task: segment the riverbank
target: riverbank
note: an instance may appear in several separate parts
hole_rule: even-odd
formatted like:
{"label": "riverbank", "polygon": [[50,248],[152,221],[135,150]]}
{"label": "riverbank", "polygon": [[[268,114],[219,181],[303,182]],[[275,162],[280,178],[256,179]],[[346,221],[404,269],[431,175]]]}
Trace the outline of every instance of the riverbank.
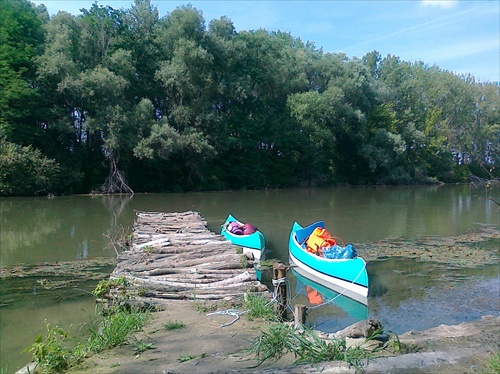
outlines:
{"label": "riverbank", "polygon": [[[221,327],[235,318],[228,315],[209,315],[199,312],[193,302],[186,301],[176,302],[164,311],[157,313],[151,323],[140,333],[131,338],[129,344],[89,358],[71,372],[81,374],[90,372],[103,374],[116,373],[264,373],[355,373],[355,369],[342,362],[328,362],[311,365],[293,366],[294,357],[289,355],[277,362],[267,362],[258,367],[256,358],[245,353],[254,338],[260,335],[267,326],[257,321],[249,321],[244,317],[229,326]],[[500,339],[500,317],[487,316],[480,320],[453,326],[442,325],[425,331],[409,331],[399,337],[403,353],[384,352],[383,356],[363,363],[365,373],[378,373],[382,372],[401,373],[494,373],[487,370],[486,364],[493,354],[498,354],[498,343]],[[166,330],[164,325],[172,321],[178,321],[184,323],[186,327],[178,330]],[[136,341],[151,343],[151,348],[139,353],[133,348]]]}
{"label": "riverbank", "polygon": [[[354,369],[341,362],[330,362],[312,365],[293,366],[294,357],[287,356],[276,363],[266,363],[256,369],[257,360],[244,352],[267,326],[260,321],[248,321],[244,317],[226,327],[220,327],[234,319],[231,315],[209,315],[205,309],[205,302],[194,300],[166,300],[163,304],[164,310],[155,314],[151,323],[140,333],[131,338],[128,344],[88,358],[72,372],[79,373],[224,373],[229,372],[306,373],[319,372],[354,373]],[[410,331],[398,336],[404,349],[397,353],[389,351],[384,352],[385,356],[364,362],[365,373],[389,372],[394,373],[426,373],[430,372],[451,373],[488,373],[485,363],[495,354],[499,353],[500,321],[498,315],[452,326],[441,325],[424,331]],[[447,247],[452,256],[448,256],[455,266],[481,266],[483,262],[497,263],[498,252],[465,246],[463,251],[453,251],[464,240],[464,236],[426,240],[420,249],[427,256],[425,260],[435,257],[445,264],[446,256],[442,254]],[[482,241],[498,240],[498,229],[491,231],[467,235],[467,243],[478,243]],[[172,321],[181,322],[185,327],[178,330],[168,330],[164,327]],[[411,251],[401,250],[394,255],[404,257],[415,257],[415,245]],[[465,261],[472,256],[470,251],[481,252],[481,261]],[[136,348],[138,341],[149,348],[140,353]],[[372,260],[385,257],[384,251]],[[228,306],[219,304],[221,310]],[[381,250],[387,246],[380,245]]]}

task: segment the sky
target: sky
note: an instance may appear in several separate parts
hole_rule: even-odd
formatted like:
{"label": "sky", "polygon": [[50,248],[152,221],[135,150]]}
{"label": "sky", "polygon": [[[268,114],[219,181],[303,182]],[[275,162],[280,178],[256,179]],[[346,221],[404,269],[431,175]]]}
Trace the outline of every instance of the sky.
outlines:
{"label": "sky", "polygon": [[[189,4],[202,12],[207,26],[211,20],[226,16],[232,21],[237,31],[265,29],[271,31],[289,32],[292,36],[306,42],[313,42],[317,48],[323,48],[324,52],[344,53],[350,58],[360,58],[369,52],[376,50],[384,57],[388,55],[397,56],[402,60],[412,62],[421,61],[430,66],[434,65],[457,74],[472,74],[480,82],[500,82],[500,0],[390,0],[386,1],[370,0],[363,1],[359,0],[344,1],[340,0],[305,1],[293,0],[270,1],[266,0],[211,0],[193,1],[151,0],[152,5],[157,8],[162,18],[179,6]],[[45,5],[52,16],[63,10],[77,16],[82,8],[89,9],[95,1],[83,1],[43,0],[31,2]],[[98,5],[108,5],[116,9],[129,9],[134,1],[108,0],[99,0]]]}

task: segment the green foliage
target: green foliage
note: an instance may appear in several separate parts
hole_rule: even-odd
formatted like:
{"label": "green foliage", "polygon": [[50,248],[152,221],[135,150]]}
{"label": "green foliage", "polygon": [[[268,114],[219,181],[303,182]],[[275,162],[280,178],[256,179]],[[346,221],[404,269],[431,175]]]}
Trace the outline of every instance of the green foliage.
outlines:
{"label": "green foliage", "polygon": [[25,352],[31,352],[37,363],[42,368],[43,372],[52,373],[64,372],[77,362],[83,358],[84,354],[81,346],[73,347],[68,345],[69,332],[58,326],[53,326],[47,323],[46,326],[47,331],[45,336],[39,335],[33,344],[29,347],[25,349]]}
{"label": "green foliage", "polygon": [[[223,15],[206,26],[202,11],[190,5],[181,6],[163,17],[149,1],[138,1],[128,10],[94,4],[77,17],[64,12],[49,18],[47,12],[25,0],[0,2],[0,123],[5,141],[20,147],[8,151],[10,155],[21,150],[46,163],[44,176],[61,192],[88,192],[107,180],[104,160],[115,160],[117,171],[135,191],[169,191],[383,183],[395,184],[463,181],[467,173],[489,169],[500,161],[498,134],[500,124],[498,84],[476,82],[470,75],[459,76],[421,62],[411,63],[390,55],[383,57],[374,50],[359,60],[340,53],[327,53],[284,32],[260,30],[236,32],[233,23]],[[22,157],[6,164],[16,183],[2,188],[9,194],[27,195],[47,187],[46,181],[28,179],[30,186],[23,188],[18,177],[28,171]],[[57,164],[60,169],[57,179],[51,178]]]}
{"label": "green foliage", "polygon": [[185,362],[198,358],[202,358],[206,357],[206,353],[200,353],[202,354],[194,355],[184,355],[179,357],[178,361],[181,362]]}
{"label": "green foliage", "polygon": [[40,52],[39,47],[43,41],[42,24],[41,19],[38,15],[36,9],[30,2],[22,0],[0,1],[0,93],[0,125],[5,131],[8,140],[20,145],[25,146],[33,143],[39,134],[39,129],[36,125],[37,112],[40,108],[40,95],[32,86],[32,82],[35,76],[35,68],[32,59]]}
{"label": "green foliage", "polygon": [[499,373],[500,371],[500,352],[495,352],[497,353],[494,353],[489,357],[483,361],[485,368],[482,372],[482,373],[486,374],[490,374]]}
{"label": "green foliage", "polygon": [[[59,326],[46,325],[47,330],[46,335],[39,335],[33,344],[24,350],[33,354],[33,357],[44,372],[49,373],[58,373],[65,372],[69,369],[77,364],[85,357],[93,353],[98,353],[110,348],[124,344],[128,339],[132,333],[141,331],[143,326],[150,320],[150,313],[132,311],[128,311],[121,309],[115,309],[113,312],[100,321],[94,321],[95,328],[91,328],[88,338],[84,339],[83,337],[76,339],[70,338],[68,331]],[[140,342],[136,342],[135,346],[138,351],[142,352],[147,349],[153,349],[152,344]]]}
{"label": "green foliage", "polygon": [[179,321],[168,321],[164,326],[165,330],[167,330],[168,331],[181,329],[186,327],[186,326],[183,322]]}
{"label": "green foliage", "polygon": [[143,327],[150,318],[150,314],[148,313],[118,309],[114,312],[106,317],[98,324],[97,328],[90,329],[90,335],[86,344],[86,346],[90,352],[98,353],[110,348],[124,344],[127,340],[130,334],[136,332],[141,331]]}
{"label": "green foliage", "polygon": [[196,308],[198,313],[203,313],[212,312],[217,310],[218,306],[216,303],[209,303],[205,302],[203,303],[199,301],[196,301],[194,304],[195,308]]}
{"label": "green foliage", "polygon": [[13,195],[31,195],[39,193],[47,194],[55,188],[55,181],[59,170],[59,166],[55,161],[43,156],[39,150],[29,146],[23,147],[0,138],[0,168],[1,172],[0,181],[0,195],[6,196]]}
{"label": "green foliage", "polygon": [[[114,288],[125,290],[128,285],[128,280],[124,277],[117,278],[106,280],[101,280],[97,285],[92,292],[94,296],[99,298],[104,296],[108,294]],[[122,296],[124,296],[123,293],[122,291]]]}
{"label": "green foliage", "polygon": [[141,341],[138,341],[134,343],[134,351],[136,351],[138,353],[142,353],[149,349],[153,349],[155,348],[153,344]]}
{"label": "green foliage", "polygon": [[298,331],[289,326],[282,324],[272,324],[267,331],[262,332],[262,334],[254,339],[252,347],[248,349],[248,352],[254,355],[258,361],[258,366],[269,360],[278,360],[285,355],[289,353],[293,353],[296,359],[295,363],[315,363],[325,361],[345,361],[357,368],[361,368],[361,360],[367,357],[366,352],[360,348],[346,348],[344,340],[336,340],[326,341],[320,338],[316,333],[309,329]]}
{"label": "green foliage", "polygon": [[245,295],[243,307],[246,310],[248,310],[247,317],[250,320],[278,321],[278,319],[273,307],[270,302],[263,297],[258,295],[247,294]]}

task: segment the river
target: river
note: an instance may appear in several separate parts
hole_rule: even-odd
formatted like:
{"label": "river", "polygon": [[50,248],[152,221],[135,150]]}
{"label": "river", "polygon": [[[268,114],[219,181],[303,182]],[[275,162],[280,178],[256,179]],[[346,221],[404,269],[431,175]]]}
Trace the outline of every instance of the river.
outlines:
{"label": "river", "polygon": [[[107,238],[134,225],[135,210],[177,212],[197,210],[207,221],[210,230],[218,232],[228,213],[259,228],[267,236],[269,251],[266,257],[288,262],[287,246],[289,233],[294,220],[304,225],[322,219],[333,234],[347,242],[364,244],[390,238],[417,240],[430,236],[444,237],[467,233],[483,225],[500,225],[500,209],[480,191],[471,192],[466,185],[385,187],[206,192],[160,194],[137,194],[132,197],[74,196],[47,198],[0,198],[1,227],[0,248],[0,267],[2,271],[17,264],[31,264],[117,256]],[[389,330],[396,333],[477,319],[486,314],[499,314],[498,294],[500,287],[498,263],[476,269],[457,269],[431,263],[421,263],[410,259],[389,258],[369,263],[370,293],[366,316],[378,317]],[[95,318],[95,303],[89,292],[96,283],[86,282],[61,290],[44,290],[38,279],[0,281],[0,372],[11,373],[27,363],[31,355],[21,351],[34,342],[37,335],[44,332],[46,323],[80,327]],[[359,319],[359,313],[344,310],[334,303],[311,308],[308,321],[324,331],[341,328]],[[290,273],[290,286],[294,302],[303,303],[308,295],[302,292],[304,284]],[[29,292],[19,284],[30,281]],[[498,250],[498,240],[493,243],[491,250]],[[498,190],[493,198],[499,200]]]}

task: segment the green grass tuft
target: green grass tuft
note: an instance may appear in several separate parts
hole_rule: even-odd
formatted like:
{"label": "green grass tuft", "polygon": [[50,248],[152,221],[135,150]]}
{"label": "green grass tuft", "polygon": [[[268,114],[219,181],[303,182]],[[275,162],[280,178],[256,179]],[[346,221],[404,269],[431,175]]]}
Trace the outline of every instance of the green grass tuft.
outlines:
{"label": "green grass tuft", "polygon": [[250,320],[279,321],[275,312],[273,307],[268,300],[263,297],[259,295],[255,295],[247,294],[245,297],[243,307],[246,310],[248,310],[247,317]]}
{"label": "green grass tuft", "polygon": [[181,329],[186,327],[186,326],[183,322],[177,321],[168,321],[164,326],[165,330],[169,331],[172,330],[176,330]]}
{"label": "green grass tuft", "polygon": [[97,329],[91,329],[89,338],[87,344],[88,349],[92,352],[97,353],[102,352],[103,350],[124,344],[131,333],[141,331],[143,326],[146,324],[150,317],[150,313],[122,310],[118,310],[114,313],[109,315],[104,320],[100,322]]}
{"label": "green grass tuft", "polygon": [[262,332],[262,334],[254,339],[252,347],[246,350],[248,353],[254,355],[258,361],[257,367],[270,359],[276,361],[288,353],[293,353],[296,359],[295,363],[316,363],[326,361],[345,361],[357,368],[361,368],[361,360],[369,355],[364,350],[358,347],[354,348],[346,348],[345,340],[336,340],[326,341],[322,339],[313,331],[309,329],[298,331],[287,325],[281,324],[272,324],[267,331]]}

